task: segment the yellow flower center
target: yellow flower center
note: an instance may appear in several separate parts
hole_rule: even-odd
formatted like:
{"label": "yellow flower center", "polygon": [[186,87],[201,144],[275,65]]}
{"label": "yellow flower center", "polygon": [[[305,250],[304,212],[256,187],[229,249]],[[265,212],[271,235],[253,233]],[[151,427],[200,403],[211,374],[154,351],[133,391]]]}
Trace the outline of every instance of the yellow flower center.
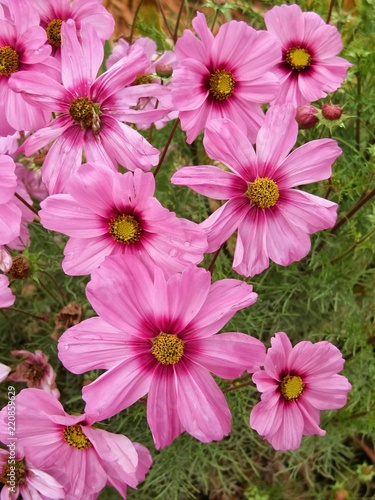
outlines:
{"label": "yellow flower center", "polygon": [[211,95],[217,100],[221,101],[227,99],[233,94],[235,81],[232,74],[225,70],[216,70],[211,76],[209,80],[209,86]]}
{"label": "yellow flower center", "polygon": [[89,98],[85,97],[81,97],[73,100],[70,105],[69,109],[69,113],[75,123],[81,125],[82,130],[83,129],[91,127],[96,134],[100,129],[100,110],[98,105],[93,103]]}
{"label": "yellow flower center", "polygon": [[[19,461],[15,461],[15,463],[9,464],[7,460],[7,462],[1,473],[0,478],[0,482],[7,486],[8,488],[12,487],[14,491],[14,486],[16,487],[21,484],[22,484],[26,481],[27,471],[24,459]],[[15,482],[15,485],[11,484],[10,481]]]}
{"label": "yellow flower center", "polygon": [[286,400],[297,400],[299,396],[303,393],[305,385],[302,380],[301,376],[288,375],[283,378],[281,385],[281,392],[283,396]]}
{"label": "yellow flower center", "polygon": [[287,51],[286,56],[286,62],[290,65],[292,69],[299,71],[304,70],[311,65],[312,59],[310,53],[305,49],[301,47],[297,46],[292,48]]}
{"label": "yellow flower center", "polygon": [[19,67],[19,57],[17,52],[9,46],[5,46],[0,48],[0,75],[8,76],[17,71]]}
{"label": "yellow flower center", "polygon": [[115,240],[126,244],[130,244],[139,241],[142,230],[142,228],[138,221],[131,215],[120,215],[110,220],[109,225],[109,231],[112,236]]}
{"label": "yellow flower center", "polygon": [[86,449],[92,446],[92,444],[88,438],[85,435],[82,430],[81,425],[77,424],[77,425],[68,426],[63,429],[63,437],[66,443],[67,443],[71,446],[76,448],[80,450],[82,449]]}
{"label": "yellow flower center", "polygon": [[256,180],[248,185],[247,195],[252,203],[252,204],[259,208],[269,208],[273,207],[276,203],[279,197],[279,190],[276,182],[266,177],[256,178]]}
{"label": "yellow flower center", "polygon": [[135,79],[132,85],[134,86],[144,84],[149,84],[153,83],[153,78],[151,75],[145,74],[139,74]]}
{"label": "yellow flower center", "polygon": [[46,29],[46,32],[48,40],[50,44],[56,47],[60,47],[61,45],[61,28],[63,21],[60,19],[53,19],[48,25]]}
{"label": "yellow flower center", "polygon": [[182,340],[175,335],[171,334],[167,334],[162,332],[153,340],[153,346],[152,353],[158,361],[164,365],[172,365],[177,363],[182,358],[184,350],[184,344]]}

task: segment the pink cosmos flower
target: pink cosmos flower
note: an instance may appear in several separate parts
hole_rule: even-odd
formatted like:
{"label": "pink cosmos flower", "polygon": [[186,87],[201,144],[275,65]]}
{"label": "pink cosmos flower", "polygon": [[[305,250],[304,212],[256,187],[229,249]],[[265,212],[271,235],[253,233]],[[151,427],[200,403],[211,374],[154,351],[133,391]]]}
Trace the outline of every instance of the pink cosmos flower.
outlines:
{"label": "pink cosmos flower", "polygon": [[268,31],[279,39],[282,46],[282,56],[278,65],[274,72],[280,80],[281,85],[279,93],[271,104],[293,103],[295,107],[305,104],[309,104],[318,99],[326,97],[326,92],[331,92],[337,90],[345,79],[347,70],[352,64],[337,55],[343,48],[340,34],[336,28],[325,23],[319,15],[313,12],[303,12],[299,6],[295,4],[276,6],[265,14],[265,21]]}
{"label": "pink cosmos flower", "polygon": [[196,18],[191,22],[200,39],[196,38],[190,30],[186,30],[176,45],[176,53],[179,64],[175,70],[172,83],[172,101],[179,114],[182,129],[187,132],[187,142],[191,143],[205,127],[211,118],[227,118],[231,120],[247,134],[251,141],[255,142],[257,132],[264,119],[260,104],[270,102],[278,92],[279,84],[277,79],[271,72],[280,59],[281,49],[278,40],[265,31],[257,31],[243,22],[232,21],[222,24],[215,38],[208,28],[204,14],[198,12]]}
{"label": "pink cosmos flower", "polygon": [[[30,466],[27,459],[20,453],[16,449],[15,456],[11,455],[7,450],[0,449],[0,481],[3,485],[0,495],[0,500],[16,500],[19,498],[26,500],[35,500],[66,499],[64,489],[60,483],[50,475],[43,471]],[[16,471],[14,485],[10,483],[11,471],[12,466]]]}
{"label": "pink cosmos flower", "polygon": [[[17,410],[17,446],[22,449],[32,466],[50,474],[64,486],[66,499],[79,500],[84,498],[95,499],[106,484],[113,485],[125,499],[127,485],[135,488],[139,482],[143,480],[152,463],[151,455],[145,447],[137,443],[133,443],[125,436],[111,433],[92,426],[96,421],[94,415],[68,415],[58,400],[53,396],[39,389],[24,389],[16,397],[15,402]],[[7,406],[0,413],[0,440],[8,444],[7,423]]]}
{"label": "pink cosmos flower", "polygon": [[22,95],[17,94],[10,88],[9,83],[10,77],[22,71],[31,76],[36,70],[51,78],[59,78],[59,64],[50,56],[51,48],[46,43],[46,33],[39,25],[39,17],[31,2],[24,0],[9,0],[8,5],[12,18],[0,18],[0,113],[1,117],[0,124],[0,136],[7,136],[21,130],[33,130],[45,126],[50,117],[50,111],[36,108],[25,101]]}
{"label": "pink cosmos flower", "polygon": [[48,358],[41,350],[37,350],[33,353],[25,350],[16,350],[11,352],[12,356],[22,356],[24,360],[18,363],[15,369],[9,377],[9,380],[19,382],[27,382],[28,387],[32,387],[41,389],[59,398],[60,394],[55,382],[56,374],[51,366],[48,362]]}
{"label": "pink cosmos flower", "polygon": [[57,3],[56,0],[33,0],[36,9],[40,16],[40,24],[46,31],[48,42],[52,47],[54,55],[60,56],[61,38],[61,24],[71,18],[75,21],[78,33],[81,34],[81,27],[82,23],[87,23],[94,27],[96,33],[103,43],[111,37],[114,29],[114,20],[112,16],[102,5],[102,0],[59,0]]}
{"label": "pink cosmos flower", "polygon": [[[4,381],[8,376],[11,370],[11,368],[1,363],[0,364],[0,382]],[[0,278],[1,280],[1,275]]]}
{"label": "pink cosmos flower", "polygon": [[4,155],[0,155],[0,170],[1,174],[0,193],[0,245],[4,245],[9,243],[20,235],[22,214],[21,210],[17,205],[14,195],[17,187],[17,177],[15,173],[15,164],[11,157]]}
{"label": "pink cosmos flower", "polygon": [[234,123],[227,120],[212,120],[206,130],[204,144],[208,155],[226,165],[232,172],[225,171],[218,167],[208,166],[186,167],[174,174],[171,180],[173,184],[188,186],[201,194],[216,199],[230,199],[200,225],[207,230],[209,252],[215,251],[238,229],[233,268],[243,276],[253,276],[262,272],[269,264],[269,258],[279,265],[286,266],[305,257],[311,249],[309,234],[334,226],[336,219],[337,204],[293,187],[329,178],[331,174],[331,165],[342,152],[335,140],[322,139],[309,142],[289,153],[297,139],[298,129],[293,105],[271,106],[266,115],[266,119],[257,136],[255,152],[250,142]]}
{"label": "pink cosmos flower", "polygon": [[134,255],[125,259],[120,254],[107,258],[99,268],[93,271],[91,281],[87,287],[87,297],[99,316],[84,321],[66,331],[59,340],[59,356],[65,367],[74,373],[81,373],[95,369],[107,369],[98,379],[83,388],[83,398],[86,402],[86,411],[96,413],[99,419],[106,419],[126,408],[148,393],[147,406],[147,417],[157,449],[167,446],[185,430],[194,437],[204,442],[220,440],[231,431],[231,414],[224,396],[209,372],[224,378],[237,378],[246,370],[252,372],[263,363],[265,346],[258,340],[245,334],[235,332],[216,334],[237,311],[253,304],[257,297],[251,286],[238,280],[226,279],[211,284],[210,272],[192,265],[182,273],[166,279],[161,269],[155,266],[152,273]]}
{"label": "pink cosmos flower", "polygon": [[61,62],[63,85],[50,78],[34,73],[19,72],[11,78],[12,88],[23,95],[31,103],[61,114],[45,128],[39,130],[25,141],[20,150],[27,156],[31,155],[51,141],[58,138],[50,148],[43,163],[43,180],[50,194],[63,192],[68,179],[82,162],[82,148],[88,161],[100,161],[117,171],[118,161],[131,171],[136,167],[148,170],[158,162],[159,151],[150,145],[139,133],[122,121],[133,120],[127,116],[128,103],[123,104],[117,94],[123,88],[133,82],[136,76],[148,67],[148,62],[141,48],[134,47],[128,57],[122,59],[109,70],[97,78],[95,78],[103,58],[103,45],[90,25],[84,25],[85,35],[79,43],[77,36],[74,21],[68,20],[62,26],[63,41],[62,46]]}
{"label": "pink cosmos flower", "polygon": [[1,275],[0,276],[0,308],[3,308],[10,307],[14,304],[15,300],[15,296],[13,295],[11,290],[9,287],[9,281],[7,276]]}
{"label": "pink cosmos flower", "polygon": [[250,416],[250,426],[269,442],[275,449],[284,451],[297,449],[301,445],[302,436],[316,434],[323,436],[326,432],[319,427],[321,410],[330,410],[342,408],[346,404],[348,391],[352,388],[346,377],[336,374],[342,370],[345,362],[339,350],[329,342],[323,341],[313,344],[309,341],[302,341],[293,347],[285,332],[278,332],[271,340],[272,347],[268,349],[263,369],[254,373],[253,380],[261,394],[261,400],[253,409]]}
{"label": "pink cosmos flower", "polygon": [[52,195],[42,202],[40,214],[42,224],[45,228],[66,234],[71,237],[65,248],[62,266],[65,273],[71,275],[82,275],[90,273],[103,262],[106,256],[119,253],[125,256],[136,255],[148,266],[158,265],[168,275],[181,271],[192,263],[197,264],[203,260],[203,255],[207,247],[207,240],[205,232],[199,225],[187,220],[177,218],[175,214],[164,208],[154,196],[155,186],[154,176],[139,169],[123,174],[114,172],[99,164],[84,164],[78,169],[76,174],[67,187],[68,194]]}

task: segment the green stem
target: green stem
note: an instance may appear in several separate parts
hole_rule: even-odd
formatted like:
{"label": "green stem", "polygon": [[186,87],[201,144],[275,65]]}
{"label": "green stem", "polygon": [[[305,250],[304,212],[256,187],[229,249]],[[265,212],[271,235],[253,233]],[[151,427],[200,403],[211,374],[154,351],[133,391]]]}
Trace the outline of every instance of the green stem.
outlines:
{"label": "green stem", "polygon": [[216,8],[213,20],[211,27],[211,31],[213,32],[214,27],[218,16],[219,10],[217,9]]}
{"label": "green stem", "polygon": [[18,308],[12,307],[8,307],[7,310],[23,314],[45,322],[49,322],[49,318],[45,316],[39,316],[29,312],[23,310]]}
{"label": "green stem", "polygon": [[46,291],[49,296],[60,306],[61,304],[59,300],[53,295],[49,289],[44,283],[39,280],[38,279],[38,283],[43,290]]}
{"label": "green stem", "polygon": [[180,8],[178,14],[177,18],[174,32],[173,36],[173,40],[175,44],[176,44],[178,36],[178,31],[181,17],[183,8],[185,3],[185,0],[181,0]]}
{"label": "green stem", "polygon": [[166,26],[168,33],[171,38],[174,36],[170,27],[167,20],[163,7],[160,1],[161,0],[157,0],[157,4],[160,12],[161,12],[165,26]]}
{"label": "green stem", "polygon": [[42,273],[48,277],[54,285],[56,289],[60,295],[64,303],[66,300],[66,299],[65,295],[56,281],[52,275],[48,272],[43,270],[39,270],[38,272]]}
{"label": "green stem", "polygon": [[208,267],[208,270],[212,275],[214,267],[217,259],[224,245],[224,242],[214,254],[210,263]]}
{"label": "green stem", "polygon": [[252,381],[252,380],[245,382],[241,384],[222,390],[223,393],[226,393],[234,391],[251,385],[254,385]]}
{"label": "green stem", "polygon": [[136,10],[134,14],[133,21],[129,38],[129,42],[130,46],[132,44],[135,28],[136,20],[138,16],[139,12],[143,2],[143,0],[140,0],[137,6]]}
{"label": "green stem", "polygon": [[175,132],[179,123],[179,119],[176,119],[176,120],[171,131],[163,150],[158,164],[156,168],[154,174],[155,178],[164,160],[169,147]]}
{"label": "green stem", "polygon": [[329,24],[331,17],[335,1],[336,0],[331,0],[328,13],[326,23]]}
{"label": "green stem", "polygon": [[368,194],[362,197],[361,198],[357,203],[347,214],[347,215],[341,218],[330,231],[333,234],[343,225],[350,219],[369,201],[375,196],[375,188],[373,188]]}
{"label": "green stem", "polygon": [[38,222],[40,222],[40,218],[38,214],[38,211],[31,205],[21,196],[17,193],[15,193],[15,197],[31,210],[35,215],[34,219]]}

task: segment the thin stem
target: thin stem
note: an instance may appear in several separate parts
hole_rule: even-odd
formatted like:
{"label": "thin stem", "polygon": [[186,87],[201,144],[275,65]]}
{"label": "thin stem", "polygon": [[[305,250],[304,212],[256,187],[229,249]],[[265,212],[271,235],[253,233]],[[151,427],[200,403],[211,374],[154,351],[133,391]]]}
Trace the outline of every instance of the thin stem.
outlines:
{"label": "thin stem", "polygon": [[38,279],[38,283],[42,289],[46,291],[49,296],[60,306],[61,304],[59,300],[55,297],[44,283],[39,280]]}
{"label": "thin stem", "polygon": [[219,10],[217,9],[216,8],[213,20],[211,27],[211,31],[213,32],[214,27],[218,16]]}
{"label": "thin stem", "polygon": [[232,387],[230,387],[221,391],[224,393],[226,393],[234,391],[238,389],[240,389],[248,386],[253,385],[253,383],[251,379],[250,381],[246,382],[243,383]]}
{"label": "thin stem", "polygon": [[174,31],[173,38],[174,43],[178,42],[177,41],[178,33],[179,26],[183,8],[185,3],[185,0],[181,0],[180,8],[178,14]]}
{"label": "thin stem", "polygon": [[362,449],[373,463],[375,464],[375,452],[363,441],[359,438],[358,437],[354,437],[353,441],[361,447]]}
{"label": "thin stem", "polygon": [[35,221],[36,219],[39,223],[40,222],[40,218],[38,214],[38,211],[31,205],[21,196],[17,193],[15,193],[15,197],[19,200],[32,211],[35,215]]}
{"label": "thin stem", "polygon": [[42,321],[47,322],[49,321],[49,318],[45,316],[39,316],[29,312],[23,310],[18,308],[12,307],[8,307],[7,309],[8,311],[12,311],[26,315]]}
{"label": "thin stem", "polygon": [[355,125],[355,137],[356,147],[357,151],[360,151],[361,131],[361,104],[360,100],[361,94],[361,81],[360,76],[361,75],[357,74],[357,94],[359,98],[357,102],[358,102],[357,107],[357,115]]}
{"label": "thin stem", "polygon": [[136,10],[134,14],[133,21],[129,38],[129,43],[131,46],[133,38],[135,29],[135,24],[141,7],[143,2],[143,0],[140,0],[137,6]]}
{"label": "thin stem", "polygon": [[168,33],[171,38],[174,36],[170,27],[167,20],[163,7],[160,1],[161,0],[157,0],[157,4],[163,18],[163,20],[167,29]]}
{"label": "thin stem", "polygon": [[175,132],[179,123],[179,122],[178,118],[176,120],[165,145],[161,155],[160,158],[159,162],[156,168],[154,174],[155,178],[164,160],[169,147]]}
{"label": "thin stem", "polygon": [[331,17],[333,9],[335,2],[335,0],[331,0],[328,13],[326,23],[329,24]]}
{"label": "thin stem", "polygon": [[212,274],[216,261],[224,245],[223,243],[219,248],[214,254],[210,263],[208,267],[208,271]]}
{"label": "thin stem", "polygon": [[330,231],[333,234],[343,225],[351,218],[369,201],[375,196],[375,188],[373,188],[368,194],[360,199],[357,203],[347,214],[347,215],[341,218]]}
{"label": "thin stem", "polygon": [[48,277],[52,282],[60,295],[64,303],[66,300],[66,299],[65,295],[56,281],[52,275],[48,272],[44,270],[39,270],[38,272],[42,273]]}

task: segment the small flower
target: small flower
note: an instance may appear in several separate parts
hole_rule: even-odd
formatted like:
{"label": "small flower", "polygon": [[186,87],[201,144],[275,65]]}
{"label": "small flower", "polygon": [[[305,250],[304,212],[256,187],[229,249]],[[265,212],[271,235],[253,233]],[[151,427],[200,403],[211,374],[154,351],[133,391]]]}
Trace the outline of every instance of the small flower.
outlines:
{"label": "small flower", "polygon": [[9,307],[13,305],[15,301],[15,297],[12,293],[11,289],[9,287],[9,281],[7,276],[1,275],[0,276],[0,309],[3,308]]}
{"label": "small flower", "polygon": [[157,449],[167,446],[185,430],[190,434],[203,442],[218,440],[229,434],[231,427],[231,414],[224,396],[209,372],[227,379],[238,378],[246,370],[252,372],[263,363],[265,345],[253,337],[238,332],[217,333],[237,311],[253,304],[258,296],[252,292],[252,286],[238,280],[224,279],[211,284],[210,272],[192,265],[181,273],[166,279],[161,269],[155,266],[151,272],[134,256],[115,255],[106,258],[100,268],[93,271],[91,280],[87,287],[87,296],[99,316],[84,321],[66,331],[59,340],[59,356],[65,367],[76,374],[96,369],[108,370],[96,380],[83,388],[83,398],[86,402],[86,412],[95,413],[99,419],[106,419],[125,409],[147,394],[147,417]]}
{"label": "small flower", "polygon": [[59,398],[60,394],[55,382],[56,374],[51,366],[48,362],[48,357],[41,351],[37,349],[34,353],[24,350],[16,350],[11,352],[12,356],[21,356],[25,359],[19,363],[9,377],[9,380],[17,382],[27,382],[27,386],[41,389]]}
{"label": "small flower", "polygon": [[185,219],[180,219],[172,212],[163,207],[154,196],[155,186],[154,176],[139,169],[123,174],[114,172],[99,164],[83,164],[67,187],[68,194],[51,196],[41,203],[40,217],[42,225],[48,229],[61,232],[71,237],[64,250],[65,257],[62,264],[65,273],[72,275],[82,275],[90,273],[103,262],[106,256],[115,254],[136,255],[147,265],[158,265],[169,275],[183,270],[192,263],[197,264],[203,260],[203,255],[207,247],[207,239],[204,231],[199,225]]}
{"label": "small flower", "polygon": [[[39,389],[28,388],[21,391],[14,400],[17,410],[17,444],[24,452],[32,466],[49,474],[63,485],[66,499],[96,498],[106,484],[113,485],[125,499],[127,484],[135,489],[138,483],[143,480],[152,462],[151,455],[145,447],[137,443],[133,443],[124,435],[114,434],[94,427],[95,417],[86,414],[73,416],[66,413],[58,400],[53,396]],[[8,445],[7,420],[7,406],[0,413],[0,440]]]}
{"label": "small flower", "polygon": [[336,220],[337,204],[306,192],[298,190],[293,187],[329,178],[331,174],[331,164],[342,153],[335,140],[322,139],[309,142],[290,153],[298,134],[294,105],[271,106],[267,113],[265,121],[257,136],[255,152],[250,142],[236,125],[227,120],[212,120],[206,130],[204,145],[209,156],[227,166],[232,173],[211,165],[182,168],[173,175],[171,182],[178,185],[185,185],[210,198],[230,200],[200,224],[207,232],[209,253],[215,251],[238,229],[233,268],[243,276],[253,276],[260,273],[268,267],[270,258],[279,265],[286,266],[305,257],[311,249],[310,234],[333,226]]}
{"label": "small flower", "polygon": [[348,61],[336,56],[343,48],[340,34],[336,28],[325,23],[319,15],[313,12],[302,12],[299,5],[287,5],[275,6],[265,14],[265,21],[268,31],[280,40],[282,47],[282,56],[275,73],[280,80],[281,86],[278,94],[271,104],[293,103],[295,107],[310,103],[326,96],[326,92],[331,92],[337,90],[345,79],[348,68],[352,66]]}
{"label": "small flower", "polygon": [[319,427],[321,410],[330,410],[342,408],[346,404],[348,391],[351,390],[351,385],[345,377],[338,374],[343,368],[345,362],[339,350],[331,343],[324,341],[313,344],[308,341],[301,341],[294,348],[285,332],[278,332],[271,340],[272,347],[268,349],[263,369],[254,373],[253,380],[258,390],[262,393],[261,400],[253,409],[250,416],[250,426],[254,429],[276,449],[284,451],[297,449],[301,443],[302,436],[316,434],[323,436],[326,432]]}
{"label": "small flower", "polygon": [[279,40],[264,31],[257,31],[243,22],[232,21],[222,24],[215,38],[208,27],[203,13],[198,12],[196,18],[191,22],[200,39],[196,38],[190,30],[185,30],[184,34],[177,42],[175,49],[179,64],[175,70],[172,82],[172,101],[179,114],[182,129],[187,132],[187,142],[191,143],[205,127],[209,120],[215,118],[227,118],[234,122],[254,142],[259,128],[265,119],[260,104],[270,102],[278,92],[279,83],[276,77],[271,73],[280,59],[281,54]]}

